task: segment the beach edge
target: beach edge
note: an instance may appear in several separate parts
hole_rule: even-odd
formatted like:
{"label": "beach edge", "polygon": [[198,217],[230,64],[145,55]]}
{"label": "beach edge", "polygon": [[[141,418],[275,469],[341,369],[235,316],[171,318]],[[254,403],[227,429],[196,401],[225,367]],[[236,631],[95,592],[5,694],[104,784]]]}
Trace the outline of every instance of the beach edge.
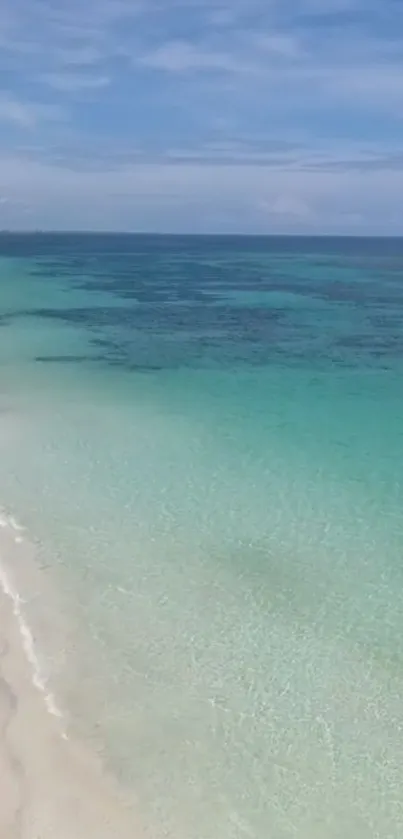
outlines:
{"label": "beach edge", "polygon": [[2,793],[2,803],[0,809],[0,835],[2,839],[107,839],[118,836],[124,839],[140,839],[144,835],[137,818],[114,779],[106,771],[99,757],[66,733],[62,717],[54,699],[35,667],[35,640],[23,616],[23,601],[16,589],[5,566],[12,565],[13,555],[24,540],[16,528],[3,520],[0,543],[1,573],[0,608],[0,783]]}

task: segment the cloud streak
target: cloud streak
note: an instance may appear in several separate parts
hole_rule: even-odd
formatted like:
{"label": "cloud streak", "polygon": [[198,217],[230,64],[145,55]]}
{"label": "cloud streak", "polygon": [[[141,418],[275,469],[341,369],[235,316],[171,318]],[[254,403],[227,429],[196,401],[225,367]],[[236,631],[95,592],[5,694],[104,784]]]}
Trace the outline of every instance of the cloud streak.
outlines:
{"label": "cloud streak", "polygon": [[24,130],[29,129],[35,129],[39,123],[53,121],[58,121],[64,119],[65,115],[62,109],[58,106],[53,104],[51,105],[32,102],[25,102],[19,101],[11,95],[4,94],[0,94],[0,121],[4,123],[9,123]]}
{"label": "cloud streak", "polygon": [[110,84],[110,80],[108,76],[102,75],[95,76],[69,72],[61,73],[51,73],[43,76],[43,82],[56,90],[63,92],[72,93],[84,90],[95,90],[106,87]]}
{"label": "cloud streak", "polygon": [[[8,87],[0,95],[0,144],[1,176],[7,180],[6,195],[21,192],[21,208],[30,199],[40,227],[57,218],[60,227],[82,217],[82,226],[115,226],[115,216],[124,227],[199,227],[205,215],[221,229],[275,226],[312,230],[346,229],[351,224],[362,231],[399,225],[399,190],[403,152],[397,141],[403,127],[403,8],[392,0],[223,0],[136,0],[72,0],[68,5],[51,0],[4,0],[0,17],[0,72]],[[18,226],[19,205],[6,202],[1,209]],[[17,173],[24,170],[31,192],[26,195]],[[32,144],[29,152],[25,150],[27,133]],[[40,190],[40,176],[48,188]]]}
{"label": "cloud streak", "polygon": [[198,47],[186,41],[171,41],[140,57],[139,64],[153,69],[175,73],[183,73],[191,71],[207,71],[237,73],[242,72],[246,69],[239,61],[224,52],[212,51]]}

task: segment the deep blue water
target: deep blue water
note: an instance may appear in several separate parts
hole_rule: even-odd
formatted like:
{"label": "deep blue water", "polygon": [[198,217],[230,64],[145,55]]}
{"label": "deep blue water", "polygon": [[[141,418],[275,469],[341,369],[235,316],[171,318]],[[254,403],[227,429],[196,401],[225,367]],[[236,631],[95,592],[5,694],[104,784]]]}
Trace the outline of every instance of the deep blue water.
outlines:
{"label": "deep blue water", "polygon": [[[86,305],[35,307],[34,299],[25,310],[12,312],[14,318],[33,314],[45,319],[57,319],[88,329],[92,358],[132,368],[163,369],[194,365],[233,364],[265,365],[269,363],[357,365],[366,364],[390,365],[402,353],[402,281],[403,239],[377,239],[185,237],[110,235],[1,235],[0,255],[33,261],[30,273],[51,284],[54,277],[65,280],[69,287],[88,294]],[[101,291],[116,299],[113,306],[101,306],[96,296]]]}

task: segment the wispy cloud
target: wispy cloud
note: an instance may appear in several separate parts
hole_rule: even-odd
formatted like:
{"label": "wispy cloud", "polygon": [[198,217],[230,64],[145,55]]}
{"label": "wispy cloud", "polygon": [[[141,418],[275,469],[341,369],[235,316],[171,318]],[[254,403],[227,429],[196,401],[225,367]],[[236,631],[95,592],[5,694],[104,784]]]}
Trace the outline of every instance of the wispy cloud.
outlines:
{"label": "wispy cloud", "polygon": [[154,69],[177,73],[182,73],[194,70],[208,71],[239,72],[245,69],[235,58],[225,52],[211,51],[185,41],[170,41],[138,58],[139,63]]}
{"label": "wispy cloud", "polygon": [[54,52],[54,56],[55,64],[68,67],[90,67],[102,63],[104,56],[103,52],[94,46],[86,45],[78,46],[55,47]]}
{"label": "wispy cloud", "polygon": [[[222,227],[320,229],[356,227],[371,230],[389,223],[398,228],[401,211],[403,143],[399,145],[403,114],[403,5],[392,0],[192,0],[70,0],[3,0],[0,16],[0,72],[8,87],[0,96],[0,140],[1,176],[8,181],[7,195],[13,194],[12,178],[23,207],[28,199],[25,184],[37,198],[38,227],[57,218],[67,226],[82,213],[82,226],[113,225],[162,227],[201,226],[203,218]],[[2,212],[18,217],[18,205],[2,204]]]}
{"label": "wispy cloud", "polygon": [[106,87],[110,84],[110,80],[108,76],[102,75],[95,76],[91,75],[68,72],[60,73],[53,73],[45,74],[42,78],[45,83],[54,89],[65,92],[75,92],[83,90],[94,90]]}
{"label": "wispy cloud", "polygon": [[[4,195],[12,193],[20,204],[32,206],[32,196],[35,196],[35,226],[56,228],[86,226],[90,217],[93,226],[102,229],[157,229],[178,232],[182,230],[212,231],[219,222],[221,230],[268,232],[313,232],[319,228],[324,232],[362,232],[398,232],[401,224],[401,197],[403,186],[403,171],[383,172],[375,169],[365,174],[355,171],[311,171],[235,163],[223,166],[195,163],[138,162],[100,171],[75,171],[66,166],[10,157],[0,161],[0,179]],[[9,219],[16,212],[9,207]],[[376,193],[376,202],[370,200]]]}
{"label": "wispy cloud", "polygon": [[11,98],[5,97],[0,98],[0,121],[13,123],[24,128],[30,128],[36,121],[35,112],[31,105],[25,105]]}
{"label": "wispy cloud", "polygon": [[56,105],[50,105],[33,102],[26,103],[15,99],[12,95],[0,94],[0,121],[7,123],[13,124],[23,129],[34,129],[40,122],[59,120],[63,119],[65,115],[62,109]]}

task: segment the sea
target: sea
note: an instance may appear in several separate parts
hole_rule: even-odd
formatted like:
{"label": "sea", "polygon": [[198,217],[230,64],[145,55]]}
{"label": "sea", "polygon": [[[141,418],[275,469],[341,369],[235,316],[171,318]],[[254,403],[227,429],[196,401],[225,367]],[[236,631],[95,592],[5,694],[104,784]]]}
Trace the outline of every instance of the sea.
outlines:
{"label": "sea", "polygon": [[[15,581],[35,643],[35,663],[68,731],[97,749],[127,795],[133,798],[151,839],[400,839],[403,835],[403,239],[86,234],[0,234],[0,499],[4,513],[34,545],[35,574],[20,567]],[[0,559],[9,575],[15,572],[5,556]]]}

